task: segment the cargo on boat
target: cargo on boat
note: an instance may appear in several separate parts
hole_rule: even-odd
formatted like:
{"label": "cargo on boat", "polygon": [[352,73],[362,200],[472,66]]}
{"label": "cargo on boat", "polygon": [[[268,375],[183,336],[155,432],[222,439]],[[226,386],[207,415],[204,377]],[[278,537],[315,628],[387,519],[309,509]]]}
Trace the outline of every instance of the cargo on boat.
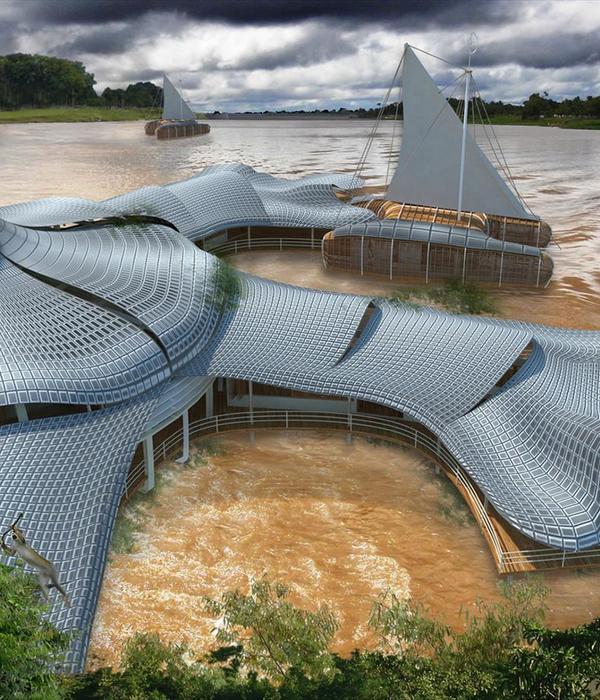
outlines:
{"label": "cargo on boat", "polygon": [[483,212],[463,211],[459,219],[459,212],[455,209],[447,209],[438,207],[396,202],[384,199],[374,199],[356,203],[356,206],[361,206],[372,210],[381,219],[398,219],[441,223],[457,226],[462,224],[468,228],[477,229],[493,238],[541,248],[546,247],[551,239],[552,231],[549,225],[540,219],[527,219],[489,214]]}

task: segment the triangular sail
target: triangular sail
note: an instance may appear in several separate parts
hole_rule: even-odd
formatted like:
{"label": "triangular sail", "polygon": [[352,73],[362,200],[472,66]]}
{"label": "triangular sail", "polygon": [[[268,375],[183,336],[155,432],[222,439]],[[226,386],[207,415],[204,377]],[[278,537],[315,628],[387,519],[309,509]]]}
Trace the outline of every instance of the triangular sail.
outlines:
{"label": "triangular sail", "polygon": [[165,74],[163,81],[163,98],[164,102],[163,111],[163,119],[174,120],[191,120],[196,118],[194,113]]}
{"label": "triangular sail", "polygon": [[[462,124],[411,48],[406,46],[404,57],[402,82],[403,96],[403,133],[398,166],[387,191],[386,197],[391,200],[445,208],[458,209]],[[518,218],[535,219],[527,210],[507,185],[468,132],[466,138],[462,209]]]}

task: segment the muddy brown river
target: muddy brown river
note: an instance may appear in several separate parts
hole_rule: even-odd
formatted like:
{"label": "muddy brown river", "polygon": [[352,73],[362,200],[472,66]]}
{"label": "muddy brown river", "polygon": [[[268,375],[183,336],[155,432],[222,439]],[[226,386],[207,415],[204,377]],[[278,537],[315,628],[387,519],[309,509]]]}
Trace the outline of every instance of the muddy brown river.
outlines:
{"label": "muddy brown river", "polygon": [[[250,577],[266,574],[290,585],[294,602],[310,607],[328,601],[343,624],[335,646],[341,653],[370,643],[366,622],[373,597],[386,588],[422,601],[444,620],[459,625],[459,609],[472,609],[477,598],[498,599],[496,571],[482,534],[445,482],[417,452],[398,447],[377,446],[359,438],[349,446],[341,435],[312,432],[273,432],[259,432],[253,445],[242,432],[219,441],[222,452],[197,468],[184,469],[172,462],[162,467],[163,485],[154,498],[142,502],[133,552],[110,556],[90,646],[90,666],[117,661],[123,642],[135,631],[158,630],[166,640],[189,642],[199,653],[212,645],[212,622],[203,612],[202,599],[237,586],[246,587]],[[240,161],[276,175],[293,177],[325,171],[353,172],[371,125],[369,121],[315,122],[213,122],[210,136],[162,143],[144,136],[142,123],[0,125],[0,152],[4,175],[0,204],[58,195],[103,198],[135,188],[185,178],[210,163]],[[497,127],[497,132],[517,183],[533,210],[552,225],[555,236],[549,250],[555,261],[555,274],[548,289],[536,291],[492,290],[500,316],[568,327],[600,329],[600,132],[530,127]],[[399,285],[321,270],[318,252],[245,253],[229,259],[238,267],[265,277],[307,286],[366,294],[387,294]],[[600,615],[600,571],[571,571],[544,576],[550,588],[548,622],[565,627]],[[373,145],[364,174],[371,191],[383,191],[392,125],[386,122]]]}

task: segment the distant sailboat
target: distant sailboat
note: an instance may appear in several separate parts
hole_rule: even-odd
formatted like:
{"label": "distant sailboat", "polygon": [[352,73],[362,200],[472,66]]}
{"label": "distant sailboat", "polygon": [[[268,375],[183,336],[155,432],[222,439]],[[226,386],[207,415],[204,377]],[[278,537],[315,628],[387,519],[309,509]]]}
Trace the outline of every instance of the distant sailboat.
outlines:
{"label": "distant sailboat", "polygon": [[[323,240],[323,259],[326,266],[384,274],[389,277],[417,277],[426,280],[443,279],[543,287],[549,281],[553,267],[551,258],[541,249],[550,242],[551,228],[528,209],[517,193],[510,188],[468,132],[471,72],[470,63],[463,73],[465,80],[462,122],[418,59],[412,47],[407,44],[401,60],[402,76],[403,133],[397,168],[383,199],[370,199],[352,202],[375,212],[379,221],[342,227],[326,234]],[[377,128],[376,123],[356,173],[364,162]],[[381,119],[387,98],[379,114]]]}
{"label": "distant sailboat", "polygon": [[198,122],[195,114],[168,77],[163,75],[163,111],[162,118],[147,123],[145,127],[146,134],[155,135],[159,139],[167,139],[206,134],[210,131],[210,125]]}

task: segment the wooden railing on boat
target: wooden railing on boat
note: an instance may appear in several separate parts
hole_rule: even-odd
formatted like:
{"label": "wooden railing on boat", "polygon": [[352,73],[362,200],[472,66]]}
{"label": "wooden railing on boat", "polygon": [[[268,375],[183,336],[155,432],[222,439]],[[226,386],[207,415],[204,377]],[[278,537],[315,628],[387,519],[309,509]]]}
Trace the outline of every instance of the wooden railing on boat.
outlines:
{"label": "wooden railing on boat", "polygon": [[380,219],[400,219],[408,221],[423,221],[478,230],[496,239],[528,245],[540,248],[547,246],[550,241],[552,232],[550,227],[546,222],[539,220],[532,220],[500,216],[477,212],[463,211],[459,221],[458,210],[406,203],[402,203],[381,199],[375,199],[357,203],[356,205],[373,211]]}

